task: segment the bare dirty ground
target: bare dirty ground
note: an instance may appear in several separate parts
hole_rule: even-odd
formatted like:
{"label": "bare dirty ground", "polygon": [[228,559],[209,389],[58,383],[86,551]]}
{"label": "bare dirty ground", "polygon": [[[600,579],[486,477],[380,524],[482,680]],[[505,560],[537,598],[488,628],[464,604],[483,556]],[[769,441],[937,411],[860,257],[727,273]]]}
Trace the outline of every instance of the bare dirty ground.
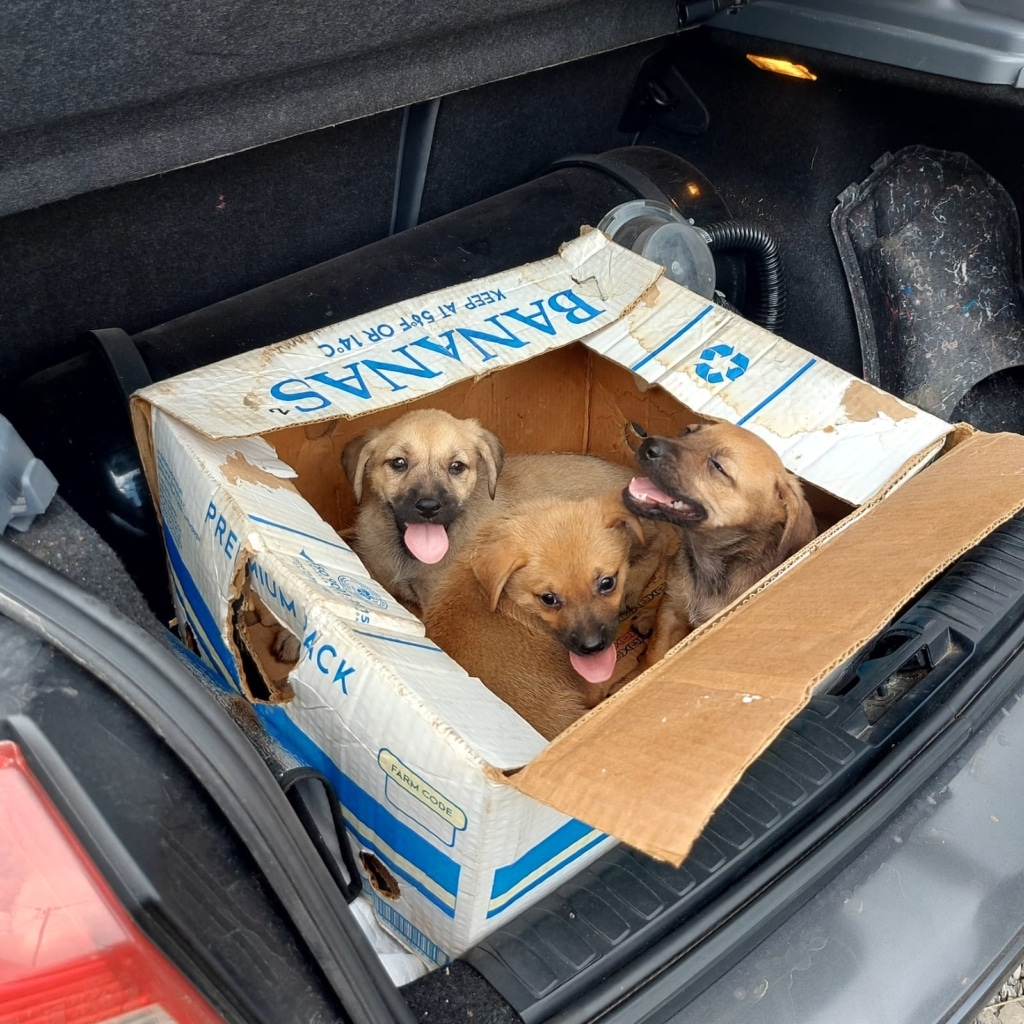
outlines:
{"label": "bare dirty ground", "polygon": [[1024,1024],[1024,965],[1018,965],[991,1002],[976,1019],[975,1024]]}

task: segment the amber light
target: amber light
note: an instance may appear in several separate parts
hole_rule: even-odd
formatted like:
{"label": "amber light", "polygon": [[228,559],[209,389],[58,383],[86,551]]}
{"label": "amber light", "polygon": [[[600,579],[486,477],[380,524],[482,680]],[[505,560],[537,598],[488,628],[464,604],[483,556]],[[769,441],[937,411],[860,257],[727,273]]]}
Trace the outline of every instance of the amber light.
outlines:
{"label": "amber light", "polygon": [[817,76],[803,65],[794,63],[785,59],[761,56],[759,55],[747,54],[747,59],[760,69],[788,76],[812,81],[817,80]]}

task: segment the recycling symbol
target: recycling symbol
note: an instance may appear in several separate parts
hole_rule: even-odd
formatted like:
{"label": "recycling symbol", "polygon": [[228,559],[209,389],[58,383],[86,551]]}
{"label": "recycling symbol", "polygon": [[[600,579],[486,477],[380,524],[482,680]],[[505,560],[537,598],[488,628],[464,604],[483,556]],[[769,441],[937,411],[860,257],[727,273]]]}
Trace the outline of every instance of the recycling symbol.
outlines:
{"label": "recycling symbol", "polygon": [[[741,352],[737,352],[729,345],[721,344],[705,349],[700,356],[701,361],[696,364],[696,372],[698,377],[710,384],[718,384],[727,379],[731,381],[736,380],[744,374],[749,366],[749,358]],[[716,364],[725,366],[724,372],[716,368]]]}

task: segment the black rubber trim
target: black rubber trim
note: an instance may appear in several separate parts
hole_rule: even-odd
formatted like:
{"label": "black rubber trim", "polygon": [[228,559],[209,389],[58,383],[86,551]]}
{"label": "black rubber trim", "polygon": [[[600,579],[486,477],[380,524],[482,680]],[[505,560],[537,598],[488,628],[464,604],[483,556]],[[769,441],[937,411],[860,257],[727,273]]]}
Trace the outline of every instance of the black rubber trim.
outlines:
{"label": "black rubber trim", "polygon": [[339,1000],[353,1021],[413,1023],[412,1015],[364,935],[269,769],[228,716],[201,689],[192,675],[163,647],[143,630],[47,566],[5,542],[0,542],[0,612],[36,633],[93,674],[131,707],[171,748],[208,793],[262,869],[267,882],[282,903]]}
{"label": "black rubber trim", "polygon": [[125,400],[126,407],[131,395],[136,391],[153,383],[152,376],[131,336],[119,327],[87,331],[85,336],[90,338],[103,356],[112,373]]}
{"label": "black rubber trim", "polygon": [[[463,956],[531,1023],[546,1020],[577,1024],[594,1019],[634,1022],[657,1009],[676,1009],[689,1002],[835,875],[993,713],[1022,676],[1020,652],[1024,644],[1024,515],[1002,526],[951,568],[878,638],[859,663],[848,669],[831,694],[815,698],[750,769],[714,817],[681,869],[671,869],[621,845]],[[877,718],[865,713],[865,701],[883,683],[916,666],[923,651],[928,653],[924,675]]]}

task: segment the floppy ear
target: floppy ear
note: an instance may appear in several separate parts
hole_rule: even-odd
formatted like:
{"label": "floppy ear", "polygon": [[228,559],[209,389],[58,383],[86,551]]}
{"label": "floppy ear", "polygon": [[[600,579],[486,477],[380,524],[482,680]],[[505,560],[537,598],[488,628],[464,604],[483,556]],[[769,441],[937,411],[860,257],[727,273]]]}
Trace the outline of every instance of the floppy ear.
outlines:
{"label": "floppy ear", "polygon": [[629,530],[634,538],[634,542],[643,545],[648,541],[642,524],[639,518],[631,513],[622,506],[620,500],[609,501],[609,510],[605,519],[605,526],[609,529],[625,528]]}
{"label": "floppy ear", "polygon": [[812,511],[804,498],[801,483],[792,474],[787,473],[777,479],[777,492],[786,510],[785,523],[777,554],[777,565],[781,563],[808,543],[817,535],[817,528]]}
{"label": "floppy ear", "polygon": [[504,462],[504,452],[502,444],[494,434],[478,425],[478,453],[487,470],[488,491],[492,500],[495,496],[497,481]]}
{"label": "floppy ear", "polygon": [[352,440],[344,447],[341,458],[343,468],[345,473],[352,485],[357,505],[361,502],[364,476],[366,466],[375,448],[374,442],[379,434],[378,430],[372,430]]}
{"label": "floppy ear", "polygon": [[509,579],[513,573],[527,564],[527,556],[511,538],[499,535],[471,552],[470,563],[473,573],[483,589],[491,611],[495,611],[502,593]]}

